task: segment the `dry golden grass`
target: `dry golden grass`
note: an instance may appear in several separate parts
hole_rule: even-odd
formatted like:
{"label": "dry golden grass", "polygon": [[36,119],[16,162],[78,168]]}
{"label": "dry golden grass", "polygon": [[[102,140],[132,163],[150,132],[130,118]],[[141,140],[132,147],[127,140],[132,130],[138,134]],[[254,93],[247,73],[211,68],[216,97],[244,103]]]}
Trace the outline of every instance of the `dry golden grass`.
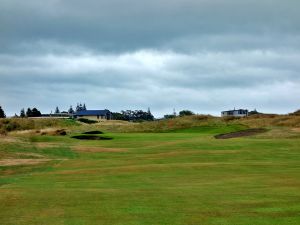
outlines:
{"label": "dry golden grass", "polygon": [[22,118],[11,118],[9,119],[0,119],[0,134],[2,133],[4,134],[8,132],[15,131],[36,130],[44,129],[53,128],[59,129],[69,127],[78,126],[78,123],[73,120],[63,119],[44,118],[42,119]]}
{"label": "dry golden grass", "polygon": [[92,124],[90,125],[86,124],[78,126],[76,122],[70,120],[58,119],[53,119],[49,118],[45,119],[22,119],[18,118],[10,119],[0,119],[0,129],[2,132],[13,131],[17,131],[16,134],[26,135],[24,134],[32,135],[35,133],[51,133],[58,129],[66,128],[71,131],[76,132],[80,132],[88,130],[99,130],[107,132],[163,132],[200,126],[220,126],[228,124],[242,124],[250,128],[271,127],[277,126],[284,127],[291,127],[295,128],[300,127],[300,116],[294,115],[286,115],[261,114],[238,119],[236,118],[225,118],[215,117],[208,115],[199,115],[179,117],[173,119],[150,121],[152,122],[145,122],[137,123],[133,122],[110,120],[112,121],[102,121],[96,124]]}
{"label": "dry golden grass", "polygon": [[0,162],[0,167],[3,166],[9,166],[26,165],[34,165],[44,163],[52,160],[50,159],[1,159]]}
{"label": "dry golden grass", "polygon": [[263,127],[271,127],[275,126],[286,127],[300,127],[300,116],[286,115],[253,115],[255,116],[251,116],[234,121],[239,123],[244,124],[252,128]]}
{"label": "dry golden grass", "polygon": [[124,149],[116,148],[112,148],[96,147],[80,146],[75,146],[71,148],[73,149],[72,150],[78,151],[79,152],[96,153],[107,153],[122,152],[126,152],[126,150]]}
{"label": "dry golden grass", "polygon": [[[195,116],[176,117],[178,118],[163,120],[159,120],[147,122],[137,122],[115,121],[104,121],[100,123],[89,126],[90,130],[93,126],[93,128],[102,130],[108,132],[161,132],[173,130],[182,129],[199,126],[203,126],[208,125],[214,123],[225,123],[218,118],[207,115],[193,115]],[[82,130],[84,129],[84,125],[78,129]]]}
{"label": "dry golden grass", "polygon": [[184,129],[193,127],[204,126],[222,126],[228,124],[241,124],[247,127],[251,128],[274,127],[279,126],[281,127],[300,128],[300,116],[290,115],[272,115],[269,114],[265,115],[255,115],[244,118],[229,118],[231,119],[210,116],[208,115],[198,115],[181,117],[173,118],[175,119],[160,120],[148,122],[144,122],[138,123],[122,121],[106,121],[93,125],[83,126],[75,129],[86,130],[88,126],[90,129],[94,129],[109,132],[164,132],[173,130]]}

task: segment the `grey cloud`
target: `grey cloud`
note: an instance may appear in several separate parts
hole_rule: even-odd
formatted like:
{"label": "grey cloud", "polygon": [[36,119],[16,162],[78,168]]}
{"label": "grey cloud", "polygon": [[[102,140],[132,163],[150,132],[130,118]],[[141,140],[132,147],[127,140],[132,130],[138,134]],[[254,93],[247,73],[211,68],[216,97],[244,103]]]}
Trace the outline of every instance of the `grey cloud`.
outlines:
{"label": "grey cloud", "polygon": [[[140,1],[136,0],[124,1],[98,1],[94,0],[84,1],[39,1],[27,1],[23,3],[15,0],[7,1],[2,0],[0,12],[0,26],[4,32],[2,32],[2,45],[8,50],[12,50],[16,42],[34,42],[42,40],[58,41],[64,44],[72,43],[77,45],[100,50],[111,51],[125,51],[143,48],[155,48],[167,45],[171,40],[184,39],[191,37],[202,37],[212,39],[218,36],[222,39],[222,35],[226,34],[234,36],[238,34],[256,38],[241,38],[241,44],[252,45],[257,42],[257,36],[271,36],[280,41],[280,35],[299,35],[300,26],[299,22],[300,18],[299,10],[300,2],[295,0],[283,1],[243,1],[233,0],[223,1],[219,0],[211,1],[196,1],[188,0],[172,1],[168,0],[158,1]],[[227,45],[236,46],[231,40],[227,40]],[[204,43],[199,44],[205,47]]]}
{"label": "grey cloud", "polygon": [[[245,51],[229,53],[200,52],[196,54],[184,54],[180,53],[148,50],[142,50],[137,52],[118,54],[104,54],[100,55],[87,53],[79,55],[54,55],[18,57],[4,55],[0,57],[0,61],[6,62],[0,65],[1,89],[2,94],[17,97],[18,95],[37,96],[42,92],[45,97],[39,96],[37,101],[41,106],[45,100],[49,106],[48,96],[54,96],[50,99],[63,99],[70,102],[83,98],[95,104],[99,101],[103,105],[107,104],[118,109],[122,106],[139,106],[146,107],[153,104],[155,110],[160,111],[164,108],[183,107],[198,105],[194,110],[203,110],[201,106],[205,105],[205,110],[212,109],[216,103],[219,107],[228,106],[230,101],[234,105],[254,105],[254,100],[262,98],[264,100],[255,100],[263,105],[268,104],[276,99],[281,102],[284,96],[278,93],[284,90],[291,99],[283,102],[292,102],[295,107],[297,100],[292,97],[298,93],[297,88],[300,84],[300,77],[297,72],[300,53],[292,52],[283,52]],[[281,64],[273,69],[273,65]]]}

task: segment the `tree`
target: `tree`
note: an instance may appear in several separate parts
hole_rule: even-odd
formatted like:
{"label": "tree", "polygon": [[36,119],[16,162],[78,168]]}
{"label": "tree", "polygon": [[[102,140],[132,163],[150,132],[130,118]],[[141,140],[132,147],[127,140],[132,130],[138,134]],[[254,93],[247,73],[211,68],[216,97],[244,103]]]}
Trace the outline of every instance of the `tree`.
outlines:
{"label": "tree", "polygon": [[41,116],[41,112],[36,108],[33,108],[32,111],[32,116],[35,117],[40,117]]}
{"label": "tree", "polygon": [[167,119],[171,119],[176,118],[176,115],[172,114],[171,114],[164,115],[164,118]]}
{"label": "tree", "polygon": [[154,119],[154,116],[152,114],[150,110],[150,108],[148,108],[146,119],[146,120],[151,121],[155,120]]}
{"label": "tree", "polygon": [[185,116],[190,116],[195,114],[191,111],[189,110],[183,110],[179,112],[179,116],[182,116],[180,117]]}
{"label": "tree", "polygon": [[154,116],[151,113],[149,108],[147,112],[146,112],[142,110],[126,110],[121,111],[121,113],[116,112],[112,113],[112,115],[113,119],[117,120],[134,121],[152,121],[154,120]]}
{"label": "tree", "polygon": [[83,105],[80,103],[79,105],[77,102],[76,111],[77,112],[86,110],[86,108],[85,104]]}
{"label": "tree", "polygon": [[20,117],[23,118],[26,116],[24,108],[22,109],[21,109],[20,113]]}
{"label": "tree", "polygon": [[32,111],[29,107],[26,112],[26,116],[28,117],[32,117]]}
{"label": "tree", "polygon": [[40,117],[41,116],[41,112],[36,108],[33,108],[32,110],[29,108],[28,107],[26,114],[27,117]]}
{"label": "tree", "polygon": [[254,110],[249,112],[248,114],[249,116],[253,115],[262,114],[260,113],[259,113],[255,108]]}
{"label": "tree", "polygon": [[57,107],[56,106],[55,113],[55,114],[59,114],[60,112],[59,108]]}
{"label": "tree", "polygon": [[0,118],[6,118],[5,112],[4,111],[0,105]]}
{"label": "tree", "polygon": [[73,114],[74,112],[73,108],[72,107],[71,105],[68,111],[69,114]]}
{"label": "tree", "polygon": [[123,114],[118,112],[113,112],[112,114],[112,118],[115,120],[125,120]]}

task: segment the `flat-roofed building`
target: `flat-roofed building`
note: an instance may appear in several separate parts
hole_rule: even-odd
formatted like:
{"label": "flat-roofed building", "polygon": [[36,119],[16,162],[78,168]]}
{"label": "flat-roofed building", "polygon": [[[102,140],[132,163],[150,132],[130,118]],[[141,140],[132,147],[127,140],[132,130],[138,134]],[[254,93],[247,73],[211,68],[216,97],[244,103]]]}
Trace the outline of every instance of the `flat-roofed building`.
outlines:
{"label": "flat-roofed building", "polygon": [[248,116],[248,110],[246,109],[233,109],[235,110],[230,110],[221,112],[221,116],[224,117],[228,116],[239,117],[244,117]]}

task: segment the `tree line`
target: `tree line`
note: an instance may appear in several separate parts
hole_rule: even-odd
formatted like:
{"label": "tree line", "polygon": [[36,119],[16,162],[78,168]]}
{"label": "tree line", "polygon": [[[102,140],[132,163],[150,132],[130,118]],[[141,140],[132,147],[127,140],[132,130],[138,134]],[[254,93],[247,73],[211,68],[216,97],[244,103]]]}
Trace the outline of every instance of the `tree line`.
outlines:
{"label": "tree line", "polygon": [[73,114],[76,112],[83,111],[87,110],[86,104],[77,103],[77,105],[74,111],[72,104],[69,108],[68,111],[63,111],[61,112],[58,107],[58,105],[56,108],[54,112],[56,114],[64,113]]}
{"label": "tree line", "polygon": [[[116,120],[133,121],[152,121],[155,119],[150,110],[149,108],[148,111],[138,110],[123,110],[120,112],[112,112],[112,119]],[[28,117],[38,117],[42,116],[41,112],[36,108],[35,107],[33,108],[27,108],[26,112],[25,113],[25,108],[21,109],[19,117],[23,118]],[[77,105],[75,109],[75,111],[71,105],[67,112],[60,112],[59,108],[57,106],[55,109],[54,114],[65,113],[73,114],[76,112],[87,110],[86,104],[77,103]],[[193,111],[187,110],[183,110],[181,111],[180,111],[178,116],[182,117],[183,116],[187,116],[194,115]],[[177,117],[177,115],[175,112],[172,114],[168,114],[164,115],[164,119],[168,119]],[[0,105],[0,118],[5,118],[6,116],[4,111],[2,107]],[[14,116],[18,117],[17,115]]]}
{"label": "tree line", "polygon": [[22,118],[27,117],[39,117],[43,115],[41,113],[37,108],[33,107],[35,108],[30,109],[32,108],[28,108],[25,114],[25,109],[23,109],[25,108],[21,109],[20,113],[20,117]]}
{"label": "tree line", "polygon": [[[195,113],[189,110],[183,110],[179,112],[179,115],[180,117],[187,116],[195,115]],[[174,112],[173,114],[168,114],[164,115],[164,119],[170,119],[178,117],[176,116],[178,115]]]}
{"label": "tree line", "polygon": [[148,111],[138,110],[123,110],[120,112],[113,112],[112,114],[112,118],[115,120],[134,121],[132,122],[145,121],[153,121],[154,119],[154,117],[151,112],[149,108]]}

